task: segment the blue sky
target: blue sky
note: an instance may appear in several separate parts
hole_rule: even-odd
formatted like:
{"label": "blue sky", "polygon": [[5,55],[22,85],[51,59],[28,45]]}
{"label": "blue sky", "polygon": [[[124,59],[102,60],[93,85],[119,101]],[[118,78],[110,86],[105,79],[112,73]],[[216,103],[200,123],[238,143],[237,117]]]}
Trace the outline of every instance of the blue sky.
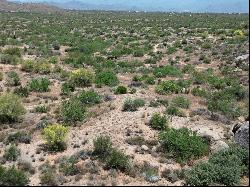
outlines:
{"label": "blue sky", "polygon": [[[132,8],[143,10],[149,10],[156,11],[154,10],[167,11],[182,11],[201,12],[205,12],[209,11],[214,12],[249,12],[249,0],[73,0],[74,1],[79,1],[85,4],[98,6],[97,8],[101,6],[106,7],[111,6],[115,9],[123,8],[128,10]],[[16,0],[12,1],[31,2],[54,2],[59,3],[66,2],[72,2],[72,0]],[[66,4],[63,6],[67,6]]]}

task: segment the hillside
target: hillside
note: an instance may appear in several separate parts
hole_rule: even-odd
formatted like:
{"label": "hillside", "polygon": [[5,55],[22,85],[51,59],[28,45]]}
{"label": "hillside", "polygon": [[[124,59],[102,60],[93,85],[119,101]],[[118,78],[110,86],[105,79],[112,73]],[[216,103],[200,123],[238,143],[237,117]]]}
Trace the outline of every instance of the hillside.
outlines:
{"label": "hillside", "polygon": [[247,14],[224,14],[156,13],[100,11],[68,11],[64,13],[18,13],[0,12],[0,168],[0,186],[183,186],[249,186],[249,18]]}
{"label": "hillside", "polygon": [[40,3],[18,3],[10,2],[6,0],[0,0],[0,11],[9,12],[45,12],[43,13],[58,12],[62,10],[54,6],[42,4]]}

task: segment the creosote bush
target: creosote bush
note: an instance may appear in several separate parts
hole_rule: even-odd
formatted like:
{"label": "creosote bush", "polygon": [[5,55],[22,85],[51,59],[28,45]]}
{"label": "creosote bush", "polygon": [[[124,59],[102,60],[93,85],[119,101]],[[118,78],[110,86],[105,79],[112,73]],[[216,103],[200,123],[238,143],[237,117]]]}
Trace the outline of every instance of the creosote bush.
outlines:
{"label": "creosote bush", "polygon": [[177,161],[181,163],[185,163],[191,160],[192,159],[196,159],[208,154],[209,151],[209,147],[207,143],[200,137],[194,132],[191,131],[186,128],[176,129],[171,128],[161,133],[160,138],[162,148],[166,154],[172,153],[171,154],[173,155],[167,155],[174,157]]}
{"label": "creosote bush", "polygon": [[21,116],[25,114],[25,109],[22,103],[20,98],[16,95],[11,93],[5,93],[1,95],[0,96],[0,122],[4,123],[8,122],[6,123],[16,122]]}
{"label": "creosote bush", "polygon": [[68,157],[62,157],[59,162],[60,162],[59,169],[59,171],[64,173],[64,175],[68,176],[72,176],[77,174],[81,172],[80,171],[76,164],[77,164],[78,161],[76,157],[75,156],[72,156]]}
{"label": "creosote bush", "polygon": [[194,186],[209,186],[215,184],[219,185],[232,186],[236,186],[240,185],[240,180],[243,175],[248,175],[249,171],[249,151],[236,145],[230,145],[229,149],[224,149],[210,156],[208,162],[201,162],[197,164],[192,168],[186,171],[185,176],[186,181],[187,185]]}
{"label": "creosote bush", "polygon": [[5,168],[2,166],[0,166],[0,185],[3,186],[25,186],[27,185],[29,181],[28,178],[25,173],[21,170],[19,170],[14,167],[9,168]]}
{"label": "creosote bush", "polygon": [[129,157],[122,152],[122,151],[115,149],[113,149],[110,154],[107,158],[105,162],[106,163],[106,167],[110,169],[118,169],[123,172],[128,172],[131,166],[130,165],[130,161]]}
{"label": "creosote bush", "polygon": [[63,101],[63,102],[60,109],[60,114],[62,121],[69,124],[73,124],[78,121],[82,121],[85,119],[86,115],[86,108],[81,101],[81,100],[75,97],[73,97],[68,100]]}
{"label": "creosote bush", "polygon": [[106,136],[100,136],[94,140],[94,148],[93,155],[96,156],[103,162],[104,162],[107,169],[117,169],[123,172],[127,172],[131,169],[131,165],[129,157],[123,153],[123,152],[112,147],[112,143],[110,138]]}
{"label": "creosote bush", "polygon": [[116,86],[119,82],[119,81],[116,75],[113,71],[107,70],[100,72],[96,74],[96,81],[95,81],[97,86],[108,86],[112,87]]}
{"label": "creosote bush", "polygon": [[13,92],[15,94],[21,97],[28,97],[29,93],[29,89],[26,87],[21,86],[16,88],[15,88]]}
{"label": "creosote bush", "polygon": [[173,116],[185,117],[185,112],[179,108],[175,106],[171,106],[173,105],[169,106],[166,110],[166,114]]}
{"label": "creosote bush", "polygon": [[145,101],[142,99],[136,99],[134,100],[130,99],[126,99],[123,106],[123,111],[126,111],[133,112],[138,110],[138,108],[143,107],[145,105]]}
{"label": "creosote bush", "polygon": [[127,88],[124,86],[118,86],[115,91],[115,94],[126,94],[127,92]]}
{"label": "creosote bush", "polygon": [[28,86],[29,86],[29,90],[31,91],[38,92],[46,92],[50,91],[49,86],[51,84],[49,79],[45,77],[41,78],[32,79]]}
{"label": "creosote bush", "polygon": [[13,143],[17,144],[18,143],[22,143],[29,144],[31,141],[31,136],[30,134],[23,131],[19,131],[14,133],[9,134],[9,136],[7,138],[6,143]]}
{"label": "creosote bush", "polygon": [[18,86],[22,83],[20,83],[20,78],[16,72],[12,71],[8,73],[7,76],[7,80],[6,80],[8,85],[11,86]]}
{"label": "creosote bush", "polygon": [[93,90],[91,90],[87,91],[79,92],[81,93],[77,96],[79,100],[80,100],[83,105],[91,106],[101,103],[101,97],[98,93]]}
{"label": "creosote bush", "polygon": [[159,114],[161,113],[154,113],[151,119],[150,118],[150,122],[149,125],[154,129],[159,130],[163,130],[167,129],[168,125],[168,120],[166,116],[164,115]]}
{"label": "creosote bush", "polygon": [[185,97],[181,96],[176,96],[178,97],[175,97],[172,101],[173,106],[179,107],[181,108],[188,109],[191,103],[189,99]]}
{"label": "creosote bush", "polygon": [[69,130],[68,128],[63,126],[59,124],[54,124],[47,126],[43,131],[43,136],[45,140],[49,150],[52,151],[61,151],[65,150],[67,145],[66,144],[65,139],[67,136]]}
{"label": "creosote bush", "polygon": [[106,136],[101,136],[97,137],[94,141],[94,149],[93,154],[97,156],[97,157],[101,159],[105,158],[109,155],[112,150],[112,143],[110,138]]}
{"label": "creosote bush", "polygon": [[6,149],[4,154],[3,156],[6,160],[11,161],[16,161],[17,159],[20,155],[21,154],[20,149],[19,149],[14,145],[12,145]]}
{"label": "creosote bush", "polygon": [[64,95],[71,95],[69,94],[75,91],[75,86],[72,84],[66,82],[62,84],[61,89],[61,93],[59,94]]}

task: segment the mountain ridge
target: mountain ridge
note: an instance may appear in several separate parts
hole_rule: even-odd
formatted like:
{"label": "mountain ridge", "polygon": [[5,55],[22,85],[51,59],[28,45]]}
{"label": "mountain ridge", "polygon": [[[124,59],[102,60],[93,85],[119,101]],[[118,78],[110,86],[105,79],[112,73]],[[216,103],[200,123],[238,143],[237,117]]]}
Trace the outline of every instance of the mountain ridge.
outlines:
{"label": "mountain ridge", "polygon": [[9,12],[36,12],[47,13],[58,12],[63,11],[58,7],[46,4],[38,3],[22,3],[17,1],[15,2],[12,1],[12,2],[5,0],[0,0],[0,11]]}
{"label": "mountain ridge", "polygon": [[130,11],[128,10],[137,11],[163,11],[170,12],[168,11],[183,12],[195,12],[228,13],[248,13],[249,2],[246,0],[187,0],[183,1],[183,0],[135,0],[137,1],[131,0],[122,0],[118,1],[112,0],[69,0],[71,1],[63,0],[17,0],[23,2],[41,2],[50,5],[56,6],[64,9],[87,10],[115,10]]}

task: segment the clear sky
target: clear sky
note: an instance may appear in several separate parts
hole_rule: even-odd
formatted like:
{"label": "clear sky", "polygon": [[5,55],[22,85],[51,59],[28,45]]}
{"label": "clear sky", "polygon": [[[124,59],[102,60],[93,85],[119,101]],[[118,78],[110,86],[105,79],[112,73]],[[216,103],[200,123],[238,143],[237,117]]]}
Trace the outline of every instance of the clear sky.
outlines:
{"label": "clear sky", "polygon": [[176,11],[180,11],[203,12],[249,12],[249,0],[13,0],[11,1],[32,2],[48,2],[65,3],[64,6],[68,5],[73,1],[77,1],[81,2],[84,7],[84,4],[88,5],[92,5],[92,7],[96,7],[97,9],[101,7],[107,8],[111,7],[114,9],[127,9],[125,10],[134,9],[151,11],[172,11],[170,10]]}

